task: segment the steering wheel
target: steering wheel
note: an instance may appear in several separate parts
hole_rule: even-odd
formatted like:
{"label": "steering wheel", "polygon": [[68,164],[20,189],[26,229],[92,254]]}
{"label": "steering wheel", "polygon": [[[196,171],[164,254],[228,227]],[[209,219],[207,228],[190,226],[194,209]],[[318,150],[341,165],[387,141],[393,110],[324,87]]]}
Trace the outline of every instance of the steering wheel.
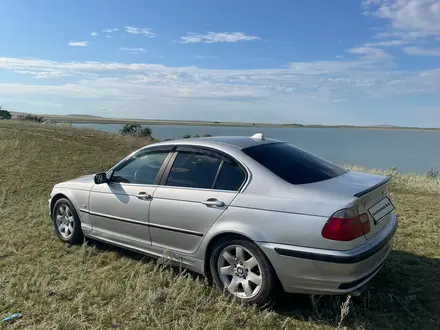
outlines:
{"label": "steering wheel", "polygon": [[154,180],[157,174],[156,168],[155,168],[154,164],[147,164],[149,165],[144,165],[140,167],[135,171],[134,176],[134,183],[138,183],[151,184]]}

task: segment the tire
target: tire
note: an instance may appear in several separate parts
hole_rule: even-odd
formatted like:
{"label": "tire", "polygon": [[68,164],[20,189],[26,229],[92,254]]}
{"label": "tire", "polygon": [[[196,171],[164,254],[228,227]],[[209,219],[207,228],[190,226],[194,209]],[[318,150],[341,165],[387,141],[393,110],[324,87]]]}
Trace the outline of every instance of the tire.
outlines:
{"label": "tire", "polygon": [[77,213],[72,203],[66,198],[62,198],[57,200],[52,210],[52,219],[54,226],[55,231],[60,240],[69,244],[80,244],[83,242],[84,238],[81,228],[81,224]]}
{"label": "tire", "polygon": [[[267,258],[261,250],[253,242],[243,239],[239,239],[231,237],[225,237],[216,244],[210,258],[210,269],[214,284],[230,299],[234,299],[240,303],[257,306],[259,308],[271,308],[278,298],[281,291],[278,279],[272,266]],[[226,251],[229,255],[225,259]]]}

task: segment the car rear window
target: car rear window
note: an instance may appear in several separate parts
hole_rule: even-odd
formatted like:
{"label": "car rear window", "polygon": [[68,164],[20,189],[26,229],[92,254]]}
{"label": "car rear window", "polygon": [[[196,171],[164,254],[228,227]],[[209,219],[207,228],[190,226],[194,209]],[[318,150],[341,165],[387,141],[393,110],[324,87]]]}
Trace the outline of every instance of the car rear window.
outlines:
{"label": "car rear window", "polygon": [[274,173],[289,183],[297,185],[317,182],[327,180],[342,175],[348,171],[344,168],[335,164],[287,143],[272,143],[243,149],[243,152]]}

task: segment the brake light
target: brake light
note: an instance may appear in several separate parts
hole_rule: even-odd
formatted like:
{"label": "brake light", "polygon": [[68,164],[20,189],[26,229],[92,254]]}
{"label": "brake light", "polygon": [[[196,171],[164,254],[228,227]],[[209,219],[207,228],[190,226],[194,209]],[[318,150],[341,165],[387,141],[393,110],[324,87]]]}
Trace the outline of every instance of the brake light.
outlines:
{"label": "brake light", "polygon": [[350,241],[362,236],[370,232],[370,222],[367,214],[366,213],[359,215],[354,215],[353,211],[347,210],[343,210],[338,212],[337,212],[329,218],[322,231],[322,236],[328,239],[340,241]]}

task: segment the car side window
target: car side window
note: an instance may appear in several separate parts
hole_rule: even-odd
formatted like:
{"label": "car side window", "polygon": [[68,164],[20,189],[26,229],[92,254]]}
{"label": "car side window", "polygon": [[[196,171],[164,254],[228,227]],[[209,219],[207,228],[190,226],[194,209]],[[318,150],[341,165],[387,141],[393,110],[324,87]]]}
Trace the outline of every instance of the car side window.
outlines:
{"label": "car side window", "polygon": [[234,162],[228,162],[224,161],[215,185],[215,189],[223,190],[238,191],[243,183],[246,177],[242,169]]}
{"label": "car side window", "polygon": [[167,186],[189,187],[193,188],[208,189],[212,188],[217,175],[218,169],[222,161],[222,160],[211,155],[200,152],[196,152],[180,151],[177,156],[170,170],[166,183]]}
{"label": "car side window", "polygon": [[168,151],[151,151],[145,150],[137,153],[119,165],[113,172],[111,179],[112,182],[142,184],[154,184],[156,178],[160,169],[169,153]]}

